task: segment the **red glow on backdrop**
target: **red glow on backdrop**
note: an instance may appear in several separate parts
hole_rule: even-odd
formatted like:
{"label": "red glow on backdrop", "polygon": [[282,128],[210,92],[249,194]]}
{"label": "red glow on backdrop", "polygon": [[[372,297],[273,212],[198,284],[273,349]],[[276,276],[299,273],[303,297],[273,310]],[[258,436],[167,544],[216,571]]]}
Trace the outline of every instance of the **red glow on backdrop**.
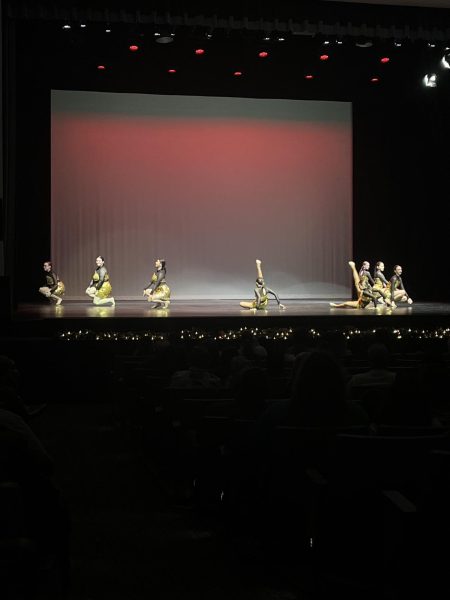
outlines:
{"label": "red glow on backdrop", "polygon": [[268,56],[268,52],[264,51],[260,51],[262,52],[259,52],[258,56],[262,58],[264,58]]}
{"label": "red glow on backdrop", "polygon": [[129,48],[130,51],[134,52],[138,50],[140,48],[136,45],[130,45]]}
{"label": "red glow on backdrop", "polygon": [[390,60],[390,58],[388,57],[382,57],[380,60],[380,62],[384,64],[389,62]]}
{"label": "red glow on backdrop", "polygon": [[379,78],[375,76],[376,77],[373,77],[369,80],[373,83],[377,83],[379,82]]}
{"label": "red glow on backdrop", "polygon": [[327,61],[329,59],[329,55],[325,54],[323,54],[320,56],[320,60],[323,61]]}
{"label": "red glow on backdrop", "polygon": [[243,73],[240,71],[236,71],[232,74],[237,77],[242,76]]}
{"label": "red glow on backdrop", "polygon": [[201,48],[199,48],[195,50],[195,54],[198,55],[203,55],[205,52],[205,50]]}
{"label": "red glow on backdrop", "polygon": [[[351,253],[351,130],[349,121],[322,119],[309,121],[300,114],[297,120],[284,119],[283,102],[273,116],[267,110],[265,118],[253,118],[259,103],[252,100],[230,99],[231,111],[218,100],[216,108],[212,100],[168,96],[145,103],[146,95],[113,95],[122,111],[110,112],[110,103],[96,98],[104,94],[86,93],[86,108],[81,112],[77,92],[66,92],[74,95],[74,100],[52,116],[52,242],[56,264],[63,264],[69,293],[82,294],[85,275],[85,255],[92,254],[92,238],[98,248],[104,248],[113,276],[114,294],[126,297],[136,289],[136,283],[148,269],[148,223],[155,224],[151,243],[163,251],[171,267],[171,280],[177,282],[177,294],[205,293],[218,298],[236,290],[246,298],[247,276],[239,277],[229,264],[241,264],[243,248],[257,247],[264,238],[264,252],[272,261],[274,289],[284,289],[276,279],[276,265],[283,262],[283,270],[295,284],[299,271],[309,283],[307,293],[323,294],[316,280],[328,282],[335,263],[343,263],[342,281],[349,280],[344,259]],[[273,234],[273,222],[283,234],[283,245]],[[347,297],[346,291],[339,293],[325,290],[330,297]],[[321,250],[323,244],[329,244],[330,251],[324,252],[323,265]],[[195,275],[195,288],[190,288],[192,279],[185,274]],[[335,261],[337,246],[342,243],[343,247]],[[157,202],[149,201],[149,188]],[[64,100],[65,91],[57,94]]]}
{"label": "red glow on backdrop", "polygon": [[168,73],[172,74],[176,73],[176,69],[168,69]]}
{"label": "red glow on backdrop", "polygon": [[105,65],[98,65],[97,68],[99,70],[104,70],[106,69]]}
{"label": "red glow on backdrop", "polygon": [[311,74],[307,74],[306,76],[305,74],[305,79],[311,80],[315,77]]}

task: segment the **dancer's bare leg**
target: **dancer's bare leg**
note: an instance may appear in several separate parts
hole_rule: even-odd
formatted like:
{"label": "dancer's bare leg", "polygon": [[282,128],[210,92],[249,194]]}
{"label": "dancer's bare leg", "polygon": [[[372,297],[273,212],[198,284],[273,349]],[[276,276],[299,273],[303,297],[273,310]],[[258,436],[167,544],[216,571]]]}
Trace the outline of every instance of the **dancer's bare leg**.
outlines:
{"label": "dancer's bare leg", "polygon": [[331,302],[329,303],[331,307],[342,308],[359,308],[359,302],[357,301],[346,301],[342,303],[335,303]]}
{"label": "dancer's bare leg", "polygon": [[257,277],[263,279],[263,277],[261,265],[261,260],[257,259],[256,260],[256,265],[257,273]]}
{"label": "dancer's bare leg", "polygon": [[354,282],[355,287],[358,294],[358,296],[361,292],[360,285],[360,279],[357,269],[356,271],[356,266],[354,261],[349,261],[348,263],[352,271]]}
{"label": "dancer's bare leg", "polygon": [[45,296],[45,297],[50,298],[51,294],[50,289],[49,287],[44,286],[39,288],[39,293],[40,293]]}
{"label": "dancer's bare leg", "polygon": [[97,305],[112,304],[110,305],[115,306],[115,301],[114,297],[100,298],[98,296],[94,296],[93,301],[94,304]]}
{"label": "dancer's bare leg", "polygon": [[[359,297],[361,293],[360,284],[360,278],[358,273],[356,269],[355,261],[349,261],[348,263],[352,271],[353,278],[354,280],[354,284]],[[350,300],[352,301],[347,301],[340,303],[334,303],[330,302],[330,307],[343,308],[359,308],[359,300],[354,300],[356,301]]]}
{"label": "dancer's bare leg", "polygon": [[244,302],[240,302],[240,306],[247,309],[251,309],[255,308],[254,303],[250,301],[242,301]]}
{"label": "dancer's bare leg", "polygon": [[50,298],[53,298],[55,301],[56,306],[59,306],[62,302],[62,298],[59,296],[55,294],[51,294]]}

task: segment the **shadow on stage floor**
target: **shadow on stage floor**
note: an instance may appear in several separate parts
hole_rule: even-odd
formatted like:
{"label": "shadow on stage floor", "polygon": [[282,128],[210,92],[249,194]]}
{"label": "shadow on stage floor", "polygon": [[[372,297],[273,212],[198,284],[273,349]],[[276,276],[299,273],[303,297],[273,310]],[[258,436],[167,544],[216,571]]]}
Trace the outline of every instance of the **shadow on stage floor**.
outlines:
{"label": "shadow on stage floor", "polygon": [[174,300],[168,309],[156,309],[141,301],[118,301],[115,307],[93,305],[85,301],[72,301],[68,300],[57,306],[45,303],[21,304],[15,309],[3,329],[8,335],[51,336],[72,329],[88,329],[92,331],[177,331],[196,327],[208,330],[233,329],[242,327],[279,328],[292,328],[311,327],[333,329],[352,327],[370,328],[375,327],[450,327],[450,303],[417,303],[391,309],[384,306],[373,309],[332,308],[327,300],[286,300],[286,310],[279,309],[275,303],[269,305],[267,310],[252,311],[240,308],[238,300]]}

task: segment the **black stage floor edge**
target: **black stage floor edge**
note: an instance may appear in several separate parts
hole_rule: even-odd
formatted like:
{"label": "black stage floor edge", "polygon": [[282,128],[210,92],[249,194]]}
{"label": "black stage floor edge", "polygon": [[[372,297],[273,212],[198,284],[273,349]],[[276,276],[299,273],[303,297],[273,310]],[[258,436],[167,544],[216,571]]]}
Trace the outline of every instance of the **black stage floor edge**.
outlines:
{"label": "black stage floor edge", "polygon": [[62,333],[79,330],[95,332],[176,332],[198,328],[207,332],[248,328],[278,328],[282,329],[313,328],[331,330],[344,330],[349,327],[363,329],[392,327],[438,329],[450,328],[450,303],[415,303],[411,305],[401,305],[395,309],[381,307],[374,309],[332,308],[326,300],[289,300],[285,302],[286,310],[281,310],[272,302],[267,310],[251,311],[240,308],[238,300],[173,300],[168,309],[155,309],[144,301],[117,301],[116,306],[95,306],[85,301],[64,301],[59,307],[45,302],[19,305],[1,325],[3,337],[59,337]]}

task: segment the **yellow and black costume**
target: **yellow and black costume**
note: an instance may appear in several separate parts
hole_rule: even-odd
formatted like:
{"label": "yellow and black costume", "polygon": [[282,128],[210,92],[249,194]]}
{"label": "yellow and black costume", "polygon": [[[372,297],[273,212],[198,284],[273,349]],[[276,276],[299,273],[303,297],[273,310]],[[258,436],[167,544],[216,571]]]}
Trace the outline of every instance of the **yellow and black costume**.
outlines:
{"label": "yellow and black costume", "polygon": [[58,277],[53,270],[45,273],[45,281],[46,279],[45,285],[49,290],[51,295],[62,297],[65,292],[65,288],[64,284]]}
{"label": "yellow and black costume", "polygon": [[158,308],[160,305],[167,309],[170,302],[171,291],[166,281],[166,274],[165,261],[161,261],[161,267],[156,270],[153,274],[150,282],[144,291],[149,292],[148,302],[156,302]]}
{"label": "yellow and black costume", "polygon": [[404,302],[408,301],[409,296],[406,292],[401,276],[395,273],[391,278],[389,283],[390,285],[390,292],[392,300]]}
{"label": "yellow and black costume", "polygon": [[251,302],[241,302],[240,304],[243,308],[247,308],[261,310],[266,309],[269,301],[268,294],[272,295],[278,303],[278,306],[282,306],[279,298],[276,292],[266,286],[263,279],[257,277],[256,284],[254,291],[255,295],[255,300]]}
{"label": "yellow and black costume", "polygon": [[369,271],[363,268],[359,272],[359,285],[358,304],[360,308],[365,308],[372,300],[375,306],[379,303],[377,302],[378,295],[373,292],[374,281]]}
{"label": "yellow and black costume", "polygon": [[90,283],[90,287],[95,287],[96,291],[95,296],[100,299],[105,299],[110,297],[112,293],[112,287],[110,282],[109,275],[105,266],[100,266],[96,268]]}
{"label": "yellow and black costume", "polygon": [[381,270],[376,268],[374,272],[374,278],[373,292],[378,294],[382,296],[386,302],[391,300],[390,285],[386,278]]}

